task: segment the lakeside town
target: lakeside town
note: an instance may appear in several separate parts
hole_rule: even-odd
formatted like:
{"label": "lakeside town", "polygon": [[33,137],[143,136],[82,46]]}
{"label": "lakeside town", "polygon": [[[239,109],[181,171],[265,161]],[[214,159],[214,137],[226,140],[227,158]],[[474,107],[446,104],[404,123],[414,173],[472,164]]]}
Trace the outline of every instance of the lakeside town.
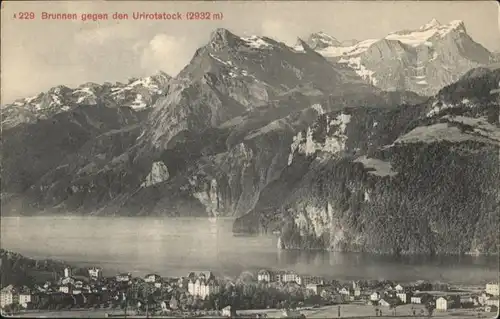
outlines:
{"label": "lakeside town", "polygon": [[45,315],[54,316],[58,313],[66,317],[89,317],[90,312],[102,317],[239,317],[252,318],[277,317],[300,318],[326,317],[330,318],[400,316],[409,317],[459,317],[494,318],[498,312],[499,302],[499,282],[492,282],[483,286],[459,287],[448,284],[419,281],[411,283],[400,283],[386,280],[340,281],[302,274],[286,270],[261,270],[257,272],[244,272],[237,278],[218,277],[210,271],[193,271],[180,278],[163,277],[154,273],[141,277],[135,277],[128,273],[120,273],[113,276],[103,276],[103,269],[98,267],[80,268],[76,271],[68,266],[58,273],[54,272],[52,279],[30,285],[8,285],[2,288],[0,299],[2,315],[7,316],[29,317]]}

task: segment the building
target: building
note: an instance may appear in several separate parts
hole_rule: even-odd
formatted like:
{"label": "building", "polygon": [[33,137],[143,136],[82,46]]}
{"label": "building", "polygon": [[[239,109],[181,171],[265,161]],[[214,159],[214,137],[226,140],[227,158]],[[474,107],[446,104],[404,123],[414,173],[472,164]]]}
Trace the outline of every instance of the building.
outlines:
{"label": "building", "polygon": [[222,316],[227,317],[235,317],[236,315],[236,310],[232,307],[229,305],[222,309]]}
{"label": "building", "polygon": [[292,271],[281,271],[283,272],[278,272],[276,275],[276,281],[282,283],[295,282],[300,285],[302,285],[302,283],[301,276]]}
{"label": "building", "polygon": [[361,295],[361,289],[358,287],[357,286],[354,290],[354,296],[356,297],[360,297]]}
{"label": "building", "polygon": [[370,296],[370,300],[373,301],[379,301],[381,296],[380,297],[380,293],[378,292],[373,292]]}
{"label": "building", "polygon": [[213,279],[206,279],[201,276],[194,281],[191,279],[188,284],[188,293],[194,296],[198,296],[203,299],[212,294],[220,292],[220,287],[218,283]]}
{"label": "building", "polygon": [[342,295],[348,295],[346,296],[354,295],[354,292],[348,287],[341,287],[343,288],[339,289],[339,293]]}
{"label": "building", "polygon": [[448,296],[444,297],[441,297],[436,300],[436,310],[445,311],[452,308],[456,308],[456,303],[454,299]]}
{"label": "building", "polygon": [[499,296],[499,284],[497,283],[489,283],[487,284],[486,285],[486,293],[495,296]]}
{"label": "building", "polygon": [[25,308],[27,307],[23,305],[26,305],[32,301],[32,296],[30,292],[26,291],[19,294],[19,304]]}
{"label": "building", "polygon": [[71,285],[75,284],[76,281],[75,280],[73,277],[65,277],[61,279],[60,282],[62,285],[73,284]]}
{"label": "building", "polygon": [[404,287],[399,284],[395,286],[395,290],[398,292],[400,292],[404,291]]}
{"label": "building", "polygon": [[72,271],[70,267],[65,267],[64,270],[64,278],[71,277],[72,275]]}
{"label": "building", "polygon": [[411,297],[409,293],[403,292],[398,292],[397,291],[396,296],[401,302],[406,304],[406,303],[410,302],[410,297]]}
{"label": "building", "polygon": [[394,306],[398,304],[398,300],[394,298],[382,298],[384,299],[380,299],[378,303],[380,306],[389,307],[390,307]]}
{"label": "building", "polygon": [[315,293],[314,294],[318,295],[321,294],[323,287],[322,285],[310,283],[306,285],[306,289],[311,291]]}
{"label": "building", "polygon": [[257,275],[257,277],[258,281],[269,282],[271,282],[272,278],[272,273],[270,271],[266,270],[260,270]]}
{"label": "building", "polygon": [[72,285],[70,284],[64,284],[59,287],[59,292],[65,293],[67,294],[72,293]]}
{"label": "building", "polygon": [[3,308],[8,305],[9,305],[13,304],[16,298],[16,293],[15,289],[13,285],[9,285],[5,287],[0,291],[0,307]]}
{"label": "building", "polygon": [[419,295],[411,296],[410,298],[410,302],[413,304],[423,304],[428,300],[428,296],[423,294]]}
{"label": "building", "polygon": [[161,277],[159,275],[155,274],[149,274],[145,276],[144,281],[148,283],[154,283],[159,282],[161,281]]}
{"label": "building", "polygon": [[496,306],[498,308],[500,306],[499,303],[499,297],[497,296],[493,296],[489,298],[488,298],[485,303],[485,305],[490,306]]}
{"label": "building", "polygon": [[306,286],[310,284],[324,285],[324,280],[322,277],[314,276],[301,276],[301,284],[304,286]]}
{"label": "building", "polygon": [[129,273],[123,273],[121,274],[117,274],[115,278],[117,282],[129,282],[131,279],[131,274]]}
{"label": "building", "polygon": [[95,280],[100,279],[102,276],[102,271],[101,269],[96,267],[91,267],[93,268],[89,268],[88,271],[89,278]]}

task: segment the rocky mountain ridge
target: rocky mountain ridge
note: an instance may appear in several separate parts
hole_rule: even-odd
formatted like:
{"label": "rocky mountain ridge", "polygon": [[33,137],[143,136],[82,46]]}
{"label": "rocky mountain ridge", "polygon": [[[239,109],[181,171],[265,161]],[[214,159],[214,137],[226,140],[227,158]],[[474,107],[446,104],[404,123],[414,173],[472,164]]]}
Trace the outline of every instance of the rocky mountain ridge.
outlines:
{"label": "rocky mountain ridge", "polygon": [[406,90],[415,92],[421,95],[431,96],[437,93],[439,89],[456,81],[464,74],[471,69],[493,63],[496,59],[495,55],[476,42],[468,35],[463,21],[457,20],[452,21],[447,24],[442,24],[434,19],[415,30],[405,30],[391,33],[380,39],[370,39],[358,42],[352,45],[344,45],[332,37],[322,32],[310,36],[307,42],[314,47],[316,51],[324,56],[334,63],[344,64],[370,83],[384,90]]}
{"label": "rocky mountain ridge", "polygon": [[2,120],[1,125],[3,129],[8,129],[22,123],[32,123],[39,119],[45,119],[59,113],[69,111],[81,105],[103,105],[109,107],[129,107],[137,111],[144,110],[152,106],[157,99],[167,91],[169,82],[171,78],[168,74],[161,71],[156,74],[142,78],[133,78],[129,79],[128,83],[106,83],[102,84],[90,83],[86,83],[81,85],[76,88],[72,88],[62,85],[51,88],[47,92],[43,92],[31,97],[19,99],[10,104],[2,106],[1,111],[1,116]]}

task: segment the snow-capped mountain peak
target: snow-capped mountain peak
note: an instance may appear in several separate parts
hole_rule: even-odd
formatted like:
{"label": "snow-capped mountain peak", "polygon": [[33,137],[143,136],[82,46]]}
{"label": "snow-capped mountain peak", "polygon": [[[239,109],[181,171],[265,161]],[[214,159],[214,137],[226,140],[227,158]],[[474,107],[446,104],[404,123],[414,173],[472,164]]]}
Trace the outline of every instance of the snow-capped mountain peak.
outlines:
{"label": "snow-capped mountain peak", "polygon": [[331,46],[341,46],[341,43],[335,38],[329,35],[322,31],[318,32],[310,35],[306,42],[311,48],[316,50],[319,49],[325,48]]}
{"label": "snow-capped mountain peak", "polygon": [[[390,91],[399,90],[408,90],[425,95],[433,95],[442,87],[456,81],[459,77],[472,68],[487,64],[494,60],[494,56],[485,48],[471,39],[467,33],[463,20],[454,20],[442,25],[437,19],[433,19],[417,29],[397,31],[393,32],[382,38],[365,40],[350,46],[335,44],[313,47],[316,51],[334,63],[341,63],[352,69],[372,84],[382,89]],[[317,39],[324,39],[328,37],[313,34],[310,38]]]}
{"label": "snow-capped mountain peak", "polygon": [[401,31],[392,33],[385,37],[385,39],[390,40],[394,40],[399,41],[404,44],[412,47],[416,47],[422,45],[432,46],[431,38],[437,37],[438,38],[443,38],[452,32],[460,32],[465,33],[465,27],[463,21],[459,20],[454,20],[444,25],[441,24],[434,19],[432,21],[419,28],[418,30],[410,31]]}
{"label": "snow-capped mountain peak", "polygon": [[433,19],[424,25],[419,28],[419,30],[426,30],[434,28],[441,26],[441,24],[437,19],[433,18]]}
{"label": "snow-capped mountain peak", "polygon": [[10,104],[2,106],[2,124],[9,128],[18,124],[31,121],[38,118],[46,118],[59,113],[71,110],[81,105],[95,105],[100,104],[110,107],[129,107],[136,110],[141,110],[152,106],[159,97],[167,91],[168,85],[171,77],[164,72],[160,71],[151,76],[140,78],[130,78],[126,84],[120,82],[113,84],[109,83],[99,84],[89,82],[81,85],[75,88],[71,88],[61,85],[51,88],[48,91],[40,93],[31,97],[19,99]]}
{"label": "snow-capped mountain peak", "polygon": [[216,50],[216,51],[221,50],[226,47],[234,47],[239,45],[242,41],[240,38],[228,30],[224,28],[217,28],[211,33],[209,45],[211,49]]}

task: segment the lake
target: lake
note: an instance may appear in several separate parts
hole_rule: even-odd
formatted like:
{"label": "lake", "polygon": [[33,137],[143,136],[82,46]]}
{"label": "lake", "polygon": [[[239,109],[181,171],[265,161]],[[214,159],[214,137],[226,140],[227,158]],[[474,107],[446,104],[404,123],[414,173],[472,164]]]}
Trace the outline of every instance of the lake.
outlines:
{"label": "lake", "polygon": [[294,270],[299,273],[322,276],[343,280],[366,279],[390,279],[404,282],[422,279],[468,284],[481,284],[498,278],[498,256],[442,256],[431,258],[423,256],[407,256],[398,258],[371,254],[310,251],[285,251],[277,249],[277,237],[273,235],[249,236],[235,236],[232,232],[233,219],[133,217],[44,217],[1,217],[1,247],[34,258],[53,258],[80,265],[94,265],[103,267],[108,274],[118,271],[129,272],[137,276],[152,272],[165,276],[182,276],[197,270],[211,270],[222,276],[236,276],[246,270],[254,271],[263,268]]}

